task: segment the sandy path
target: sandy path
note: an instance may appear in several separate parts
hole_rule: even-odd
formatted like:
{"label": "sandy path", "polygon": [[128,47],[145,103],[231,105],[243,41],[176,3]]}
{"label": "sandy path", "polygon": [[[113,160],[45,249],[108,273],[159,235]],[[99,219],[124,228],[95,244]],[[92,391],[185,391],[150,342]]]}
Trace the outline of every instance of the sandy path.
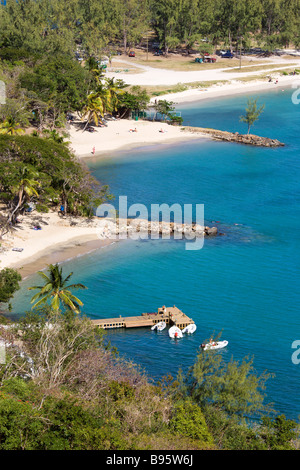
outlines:
{"label": "sandy path", "polygon": [[[136,74],[125,73],[107,72],[108,77],[113,77],[124,80],[127,84],[144,86],[149,85],[175,85],[179,83],[188,83],[200,81],[209,81],[238,80],[239,78],[258,75],[258,76],[264,73],[273,73],[274,69],[271,68],[257,71],[253,70],[253,71],[242,72],[236,71],[229,72],[228,68],[224,68],[207,70],[201,70],[201,63],[199,66],[199,70],[193,71],[178,71],[170,70],[137,64],[138,63],[118,59],[118,61],[127,64],[134,65],[134,67],[142,69],[145,72]],[[253,67],[267,65],[271,62],[278,65],[278,70],[287,68],[287,64],[292,63],[299,64],[295,67],[300,67],[300,60],[296,57],[292,57],[288,59],[276,58],[269,58],[264,62],[257,62],[253,64]],[[247,59],[253,59],[252,57]]]}

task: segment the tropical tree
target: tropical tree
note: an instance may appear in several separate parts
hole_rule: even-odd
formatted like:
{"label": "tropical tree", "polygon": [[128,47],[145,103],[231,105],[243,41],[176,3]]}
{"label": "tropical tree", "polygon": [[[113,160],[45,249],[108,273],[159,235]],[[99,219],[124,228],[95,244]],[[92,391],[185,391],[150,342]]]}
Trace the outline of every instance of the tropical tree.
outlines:
{"label": "tropical tree", "polygon": [[111,108],[113,111],[117,111],[119,103],[120,103],[121,96],[125,93],[124,89],[125,87],[126,89],[127,85],[123,80],[115,80],[113,76],[112,78],[108,78],[106,79],[107,87],[109,91],[110,97]]}
{"label": "tropical tree", "polygon": [[19,123],[12,117],[7,117],[4,122],[3,121],[0,125],[0,134],[13,135],[19,135],[24,133],[24,129],[20,128],[20,123]]}
{"label": "tropical tree", "polygon": [[37,171],[33,167],[24,165],[16,165],[20,167],[20,175],[18,179],[16,179],[11,188],[13,194],[15,195],[8,218],[10,222],[14,222],[18,214],[23,208],[25,203],[29,201],[33,196],[39,197],[39,195],[36,188],[40,187],[40,183],[38,179],[39,175]]}
{"label": "tropical tree", "polygon": [[21,280],[21,275],[15,270],[11,268],[5,268],[0,271],[0,303],[6,303],[10,301],[16,291],[20,288],[19,283]]}
{"label": "tropical tree", "polygon": [[[10,123],[15,125],[13,129],[14,131],[16,126],[18,133],[22,133],[22,130],[18,128],[24,128],[29,125],[29,121],[33,115],[28,111],[28,103],[26,98],[22,97],[20,98],[6,98],[6,103],[0,106],[0,122],[5,123],[10,117]],[[18,86],[16,78],[14,82],[14,80],[10,75],[6,74],[6,80],[8,80],[11,87],[7,87],[7,94],[14,94],[15,90]]]}
{"label": "tropical tree", "polygon": [[48,104],[48,113],[51,112],[54,122],[56,117],[63,113],[74,111],[80,111],[83,99],[85,99],[90,78],[89,72],[77,62],[73,58],[72,56],[60,54],[54,54],[50,56],[47,56],[37,63],[35,67],[31,68],[25,68],[23,73],[21,73],[19,78],[21,87],[31,93],[37,99]]}
{"label": "tropical tree", "polygon": [[[84,216],[89,215],[92,209],[102,203],[109,197],[107,186],[99,183],[92,175],[84,162],[78,160],[67,145],[58,143],[51,139],[29,135],[23,136],[1,136],[0,143],[0,202],[6,205],[8,213],[12,214],[11,223],[28,202],[37,202],[36,207],[38,211],[50,208],[56,208],[62,200],[69,214]],[[24,184],[26,191],[26,198],[21,198],[22,204],[18,206],[20,182],[25,179],[30,180],[35,191],[29,191],[29,181]],[[11,226],[5,224],[5,231]],[[27,170],[24,175],[24,166]],[[0,235],[2,232],[2,227],[0,227]]]}
{"label": "tropical tree", "polygon": [[248,126],[248,134],[250,133],[250,129],[256,120],[257,121],[265,106],[264,104],[258,108],[257,105],[257,100],[249,99],[247,103],[246,112],[245,116],[241,116],[240,119],[241,122],[245,122]]}
{"label": "tropical tree", "polygon": [[159,100],[155,105],[154,107],[156,112],[155,116],[155,118],[157,114],[160,114],[162,116],[162,120],[165,121],[165,118],[170,118],[170,119],[174,116],[175,108],[173,105],[173,102],[169,102],[166,100]]}
{"label": "tropical tree", "polygon": [[178,31],[180,18],[180,2],[176,0],[156,0],[153,5],[154,21],[154,28],[160,41],[160,45],[164,47],[164,51],[166,56],[168,55],[169,49],[175,47],[180,44],[181,39]]}
{"label": "tropical tree", "polygon": [[194,401],[200,405],[202,409],[212,406],[228,415],[243,418],[255,415],[261,414],[271,409],[270,404],[264,404],[264,397],[265,383],[273,374],[263,373],[259,376],[256,375],[253,364],[253,359],[244,358],[240,363],[232,359],[227,363],[222,356],[213,351],[208,352],[201,351],[198,355],[195,363],[190,369],[187,375],[187,393]]}
{"label": "tropical tree", "polygon": [[87,98],[87,102],[82,111],[83,115],[83,119],[86,118],[86,123],[84,131],[90,123],[94,122],[97,127],[100,121],[102,124],[104,113],[110,109],[110,97],[109,90],[101,86],[96,92],[92,92]]}
{"label": "tropical tree", "polygon": [[127,91],[123,94],[119,96],[118,111],[120,113],[120,117],[122,118],[130,115],[130,112],[135,111],[133,112],[138,113],[146,110],[149,104],[150,98],[145,89],[143,89],[139,86],[134,86],[130,88],[130,93]]}
{"label": "tropical tree", "polygon": [[45,129],[43,131],[43,136],[44,134],[45,138],[51,140],[60,144],[68,145],[69,142],[65,141],[66,133],[63,133],[63,135],[60,135],[60,133],[54,129],[53,130]]}
{"label": "tropical tree", "polygon": [[142,2],[138,0],[116,0],[116,18],[118,26],[119,38],[123,43],[124,54],[126,54],[129,45],[129,47],[139,42],[149,27],[150,13],[149,4],[148,0]]}
{"label": "tropical tree", "polygon": [[49,300],[51,306],[54,311],[58,312],[61,305],[75,313],[79,313],[80,308],[83,304],[82,301],[72,294],[72,289],[87,289],[87,287],[80,283],[67,285],[67,284],[73,273],[72,271],[66,278],[63,278],[62,269],[58,264],[50,264],[48,267],[48,274],[41,271],[37,273],[44,279],[45,283],[43,286],[33,286],[29,288],[29,290],[40,289],[32,298],[30,302],[34,304],[32,308],[36,308],[46,304]]}

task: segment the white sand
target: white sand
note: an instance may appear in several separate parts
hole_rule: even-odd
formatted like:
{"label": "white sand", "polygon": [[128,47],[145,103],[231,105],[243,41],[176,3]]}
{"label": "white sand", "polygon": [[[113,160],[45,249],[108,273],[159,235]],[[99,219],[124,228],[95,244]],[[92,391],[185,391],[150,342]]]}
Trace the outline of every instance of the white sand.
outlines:
{"label": "white sand", "polygon": [[[70,134],[71,147],[77,156],[82,157],[89,157],[93,156],[93,148],[95,148],[95,154],[112,152],[126,147],[141,146],[148,144],[155,144],[166,143],[172,141],[196,138],[200,139],[200,135],[196,136],[191,133],[183,132],[179,126],[171,126],[165,123],[144,121],[122,120],[109,121],[107,127],[102,127],[96,128],[95,132],[91,133],[87,131],[78,130],[74,125],[71,125]],[[136,129],[136,132],[130,132],[131,129]]]}
{"label": "white sand", "polygon": [[[237,80],[233,80],[228,83],[221,83],[213,85],[207,88],[193,88],[177,93],[173,93],[164,95],[160,95],[158,99],[172,101],[177,104],[191,101],[196,102],[205,99],[236,95],[236,94],[251,93],[256,94],[262,91],[268,91],[274,89],[284,90],[291,87],[300,88],[300,76],[281,76],[275,75],[270,83],[268,80],[254,80],[250,82],[242,82]],[[155,100],[155,98],[151,98],[152,104]],[[274,83],[278,78],[278,84]]]}
{"label": "white sand", "polygon": [[[6,236],[2,245],[9,249],[5,252],[0,254],[0,269],[4,267],[20,267],[38,260],[46,253],[50,254],[68,247],[75,247],[97,239],[98,246],[102,246],[110,242],[99,241],[97,235],[95,226],[71,226],[69,222],[61,218],[55,213],[42,215],[48,225],[42,225],[42,230],[32,230],[32,216],[24,217],[14,236]],[[75,126],[71,126],[70,137],[70,146],[78,157],[92,157],[94,147],[96,156],[105,153],[109,155],[122,148],[133,146],[143,146],[149,144],[164,144],[185,139],[201,139],[201,135],[182,131],[180,126],[173,126],[163,123],[127,120],[109,121],[107,127],[99,128],[93,133],[76,130]],[[192,89],[176,94],[169,94],[158,98],[177,103],[200,100],[220,96],[227,96],[239,93],[255,92],[276,87],[282,88],[295,84],[299,89],[299,78],[295,76],[281,77],[277,76],[280,82],[277,84],[259,80],[249,83],[242,83],[231,78],[232,82],[220,85],[216,85],[205,90],[201,89]],[[147,68],[143,73],[136,74],[134,80],[139,80],[141,85],[148,79],[153,86],[167,80],[167,84],[199,80],[203,77],[194,78],[194,72],[178,72]],[[220,76],[219,70],[210,70],[209,80],[214,80]],[[23,248],[22,252],[11,251],[13,247]],[[128,83],[128,74],[124,79]],[[228,74],[222,74],[227,75],[226,79],[231,79]],[[129,131],[136,128],[138,132]],[[275,74],[272,79],[277,79]],[[116,78],[122,78],[119,74]]]}
{"label": "white sand", "polygon": [[[74,125],[71,125],[70,134],[71,147],[78,157],[92,157],[94,150],[97,157],[103,154],[112,156],[113,152],[127,147],[142,146],[149,144],[160,144],[173,142],[177,140],[208,138],[207,135],[195,134],[180,130],[182,126],[171,126],[165,123],[144,121],[122,120],[109,121],[107,127],[96,128],[95,132],[91,133],[87,131],[78,130]],[[300,79],[296,76],[291,76],[279,77],[276,73],[271,83],[266,80],[256,80],[249,83],[245,83],[234,80],[225,84],[216,84],[206,89],[200,88],[194,88],[178,93],[172,93],[151,98],[152,104],[156,100],[163,99],[178,104],[186,102],[196,102],[204,99],[208,99],[244,93],[246,94],[275,89],[283,90],[294,85],[299,88],[300,86]],[[131,129],[136,129],[138,132],[130,132]],[[278,77],[278,84],[274,83]]]}
{"label": "white sand", "polygon": [[[4,242],[2,242],[2,246],[8,250],[0,254],[0,268],[10,267],[21,268],[26,264],[36,261],[42,256],[46,255],[49,251],[51,252],[65,248],[75,248],[93,240],[98,240],[99,247],[109,243],[108,241],[99,240],[97,236],[97,223],[91,223],[91,226],[85,225],[85,219],[77,218],[62,218],[55,212],[44,214],[37,214],[22,216],[19,218],[21,223],[17,225],[16,232],[12,235],[5,236]],[[38,224],[43,228],[40,230],[33,230],[36,216],[43,220]],[[84,226],[70,225],[71,221],[75,221],[79,224],[83,222]],[[13,251],[12,248],[19,248],[23,249],[21,252]]]}

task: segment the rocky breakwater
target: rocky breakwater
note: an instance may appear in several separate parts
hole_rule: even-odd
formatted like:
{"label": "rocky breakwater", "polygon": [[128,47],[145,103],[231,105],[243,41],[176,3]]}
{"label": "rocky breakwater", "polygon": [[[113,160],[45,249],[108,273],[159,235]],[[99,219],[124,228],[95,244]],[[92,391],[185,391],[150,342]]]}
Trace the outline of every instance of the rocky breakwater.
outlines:
{"label": "rocky breakwater", "polygon": [[97,227],[97,231],[99,238],[104,238],[109,239],[114,238],[118,239],[131,238],[141,239],[154,238],[169,238],[180,239],[184,238],[191,239],[199,237],[215,236],[219,233],[217,227],[204,226],[194,223],[189,224],[159,221],[150,221],[142,219],[106,219],[98,219]]}
{"label": "rocky breakwater", "polygon": [[207,135],[211,137],[216,140],[220,140],[229,142],[233,142],[243,144],[264,147],[281,147],[285,145],[285,144],[276,139],[267,138],[251,134],[243,134],[235,133],[213,129],[208,128],[196,127],[191,127],[187,126],[181,129],[188,132],[197,133],[203,135]]}

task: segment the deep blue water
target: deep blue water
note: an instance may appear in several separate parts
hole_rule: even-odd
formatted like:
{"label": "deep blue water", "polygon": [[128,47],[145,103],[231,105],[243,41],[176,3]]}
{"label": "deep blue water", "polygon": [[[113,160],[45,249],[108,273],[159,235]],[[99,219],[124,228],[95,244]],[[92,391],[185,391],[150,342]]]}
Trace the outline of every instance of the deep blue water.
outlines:
{"label": "deep blue water", "polygon": [[[80,297],[84,302],[84,311],[93,318],[133,315],[156,310],[159,306],[175,304],[197,323],[197,331],[193,336],[176,341],[170,340],[166,330],[158,335],[148,329],[116,330],[109,332],[107,336],[120,352],[139,364],[155,379],[170,372],[175,376],[180,366],[185,371],[194,362],[200,343],[212,334],[222,332],[222,338],[229,340],[229,346],[221,352],[225,358],[240,360],[247,356],[253,358],[257,374],[266,371],[277,375],[267,382],[267,401],[273,402],[276,409],[290,418],[296,419],[300,413],[300,366],[292,363],[292,342],[300,338],[299,258],[300,254],[299,231],[300,227],[299,152],[300,107],[291,103],[291,89],[280,90],[256,95],[259,104],[265,102],[265,110],[253,128],[253,133],[277,138],[287,145],[281,149],[264,149],[206,140],[186,142],[174,145],[151,146],[120,153],[114,159],[90,160],[90,167],[99,180],[108,184],[115,195],[127,195],[129,204],[174,203],[204,204],[206,221],[213,225],[217,223],[224,236],[205,240],[203,250],[187,252],[184,241],[153,240],[147,241],[125,241],[66,263],[65,272],[75,271],[74,279],[88,286],[88,290],[80,292]],[[244,111],[248,96],[240,95],[233,98],[215,99],[191,105],[178,106],[187,124],[245,132],[245,124],[238,122]],[[36,282],[35,277],[24,281],[24,287],[14,300],[14,312],[24,311],[32,294],[25,291],[26,287]]]}

